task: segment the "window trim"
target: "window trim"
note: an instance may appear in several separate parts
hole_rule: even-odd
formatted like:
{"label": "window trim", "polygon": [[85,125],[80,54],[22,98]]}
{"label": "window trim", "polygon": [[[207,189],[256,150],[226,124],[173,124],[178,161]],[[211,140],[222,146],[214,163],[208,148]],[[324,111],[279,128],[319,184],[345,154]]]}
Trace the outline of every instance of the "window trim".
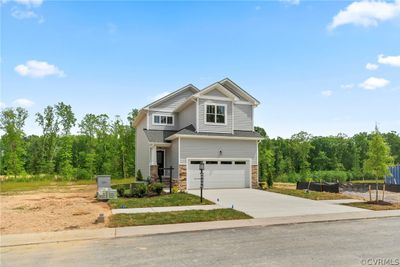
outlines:
{"label": "window trim", "polygon": [[[227,115],[227,104],[219,103],[215,103],[205,102],[204,105],[204,124],[209,125],[227,125],[228,116]],[[215,122],[207,122],[207,106],[214,106],[215,108]],[[224,123],[218,123],[217,120],[217,107],[219,106],[223,106],[224,108],[224,119],[225,117]]]}
{"label": "window trim", "polygon": [[[175,116],[171,114],[163,114],[159,113],[155,113],[153,114],[152,115],[152,123],[153,125],[162,126],[174,126],[175,124],[175,118],[174,118]],[[166,117],[166,122],[167,123],[161,123],[161,117],[164,116]],[[155,116],[159,116],[160,118],[160,122],[158,123],[155,122]],[[168,120],[167,118],[170,117],[172,118],[172,124],[168,124],[167,122]]]}

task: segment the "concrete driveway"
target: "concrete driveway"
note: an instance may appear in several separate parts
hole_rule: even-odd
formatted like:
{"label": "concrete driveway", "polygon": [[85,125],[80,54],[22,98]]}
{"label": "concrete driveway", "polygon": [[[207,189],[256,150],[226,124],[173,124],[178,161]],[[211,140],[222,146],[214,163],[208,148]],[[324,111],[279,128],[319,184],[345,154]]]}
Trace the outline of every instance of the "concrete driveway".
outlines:
{"label": "concrete driveway", "polygon": [[[233,208],[243,212],[255,218],[279,217],[318,214],[338,213],[364,211],[366,210],[341,205],[336,203],[331,203],[306,199],[297,197],[254,189],[207,189],[202,192],[204,197],[224,207]],[[200,195],[200,190],[189,190],[190,194]]]}

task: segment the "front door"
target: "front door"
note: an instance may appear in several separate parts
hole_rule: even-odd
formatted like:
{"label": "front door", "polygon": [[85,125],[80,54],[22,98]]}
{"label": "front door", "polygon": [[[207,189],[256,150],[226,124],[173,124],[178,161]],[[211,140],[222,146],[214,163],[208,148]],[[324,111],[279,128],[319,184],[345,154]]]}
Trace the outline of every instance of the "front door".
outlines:
{"label": "front door", "polygon": [[165,156],[165,154],[163,150],[159,150],[158,152],[157,150],[157,164],[159,169],[158,170],[158,175],[161,176],[164,174],[164,170],[159,168],[164,168]]}

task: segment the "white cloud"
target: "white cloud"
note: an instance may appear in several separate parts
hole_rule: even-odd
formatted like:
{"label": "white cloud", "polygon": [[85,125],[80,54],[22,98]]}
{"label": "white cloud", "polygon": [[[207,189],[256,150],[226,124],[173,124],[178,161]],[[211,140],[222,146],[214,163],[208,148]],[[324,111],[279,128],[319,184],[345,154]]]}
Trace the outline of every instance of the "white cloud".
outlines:
{"label": "white cloud", "polygon": [[321,93],[323,96],[328,97],[332,96],[333,92],[334,91],[328,90],[324,90],[326,91],[322,91]]}
{"label": "white cloud", "polygon": [[298,5],[300,2],[300,0],[279,0],[279,1],[287,3],[293,5]]}
{"label": "white cloud", "polygon": [[369,63],[367,63],[365,67],[367,70],[374,70],[378,69],[379,66],[375,64]]}
{"label": "white cloud", "polygon": [[257,6],[256,5],[255,10],[259,11],[257,10],[261,10],[261,6]]}
{"label": "white cloud", "polygon": [[28,6],[36,6],[36,7],[41,5],[43,2],[43,0],[13,0],[17,3]]}
{"label": "white cloud", "polygon": [[13,101],[13,105],[28,108],[26,107],[30,107],[34,105],[34,102],[28,99],[22,98],[20,98]]}
{"label": "white cloud", "polygon": [[46,76],[50,76],[52,75],[60,77],[65,77],[65,76],[64,72],[54,65],[52,65],[44,61],[41,61],[31,60],[26,62],[26,64],[21,64],[15,67],[15,71],[22,76],[26,76],[36,78],[41,78]]}
{"label": "white cloud", "polygon": [[11,10],[11,14],[13,17],[22,20],[20,19],[25,19],[38,18],[39,16],[33,11],[28,9],[26,10],[22,10],[16,7],[13,7]]}
{"label": "white cloud", "polygon": [[377,26],[378,22],[390,20],[400,16],[400,0],[396,0],[395,2],[373,1],[364,1],[354,2],[347,6],[345,10],[341,10],[333,19],[331,23],[328,27],[328,29],[332,30],[339,26],[350,24],[367,27],[372,26]]}
{"label": "white cloud", "polygon": [[369,78],[359,85],[360,87],[365,89],[368,90],[373,90],[387,86],[387,85],[391,82],[387,80],[382,78],[371,77]]}
{"label": "white cloud", "polygon": [[378,63],[383,64],[392,65],[390,66],[400,67],[400,55],[398,56],[385,56],[381,54],[381,55],[378,56]]}
{"label": "white cloud", "polygon": [[0,108],[2,109],[6,107],[6,104],[5,103],[0,101]]}
{"label": "white cloud", "polygon": [[354,88],[355,85],[353,84],[345,84],[341,85],[341,88],[344,89],[350,89]]}
{"label": "white cloud", "polygon": [[152,101],[155,101],[164,97],[168,95],[169,94],[171,93],[167,91],[166,91],[164,92],[163,92],[159,94],[158,94],[151,98]]}

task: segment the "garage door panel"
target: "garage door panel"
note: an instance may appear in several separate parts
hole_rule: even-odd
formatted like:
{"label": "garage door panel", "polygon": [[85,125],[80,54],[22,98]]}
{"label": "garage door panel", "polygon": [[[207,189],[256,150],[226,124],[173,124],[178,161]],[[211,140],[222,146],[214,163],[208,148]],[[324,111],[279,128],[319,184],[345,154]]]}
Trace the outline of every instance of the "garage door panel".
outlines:
{"label": "garage door panel", "polygon": [[[243,188],[250,187],[250,179],[249,160],[242,162],[246,164],[221,164],[221,161],[235,162],[236,161],[229,160],[219,159],[217,164],[205,164],[204,177],[204,188]],[[190,164],[194,160],[190,160],[188,170],[188,189],[195,189],[200,187],[200,174],[198,161],[197,159],[196,164]],[[209,160],[202,160],[205,161],[216,161],[211,159]]]}

